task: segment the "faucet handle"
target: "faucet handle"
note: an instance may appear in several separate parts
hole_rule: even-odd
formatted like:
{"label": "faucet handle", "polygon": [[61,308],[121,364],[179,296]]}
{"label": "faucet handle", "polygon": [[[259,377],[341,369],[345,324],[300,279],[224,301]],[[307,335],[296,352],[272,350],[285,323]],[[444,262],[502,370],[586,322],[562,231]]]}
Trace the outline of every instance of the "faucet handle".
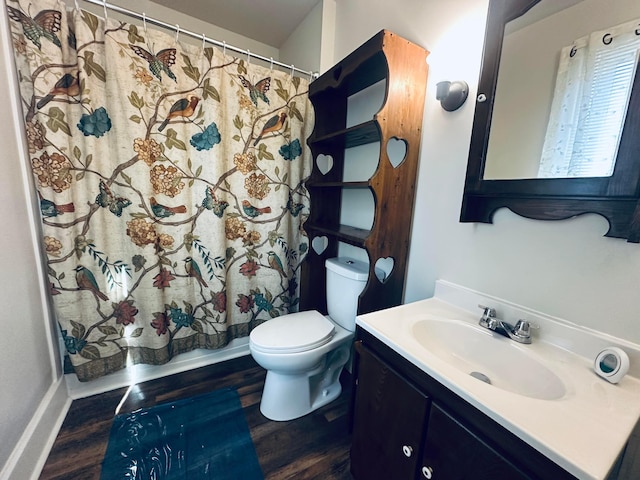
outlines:
{"label": "faucet handle", "polygon": [[495,309],[481,305],[478,305],[478,307],[484,310],[482,316],[479,321],[479,325],[480,325],[491,330],[495,330],[498,325],[498,321],[496,317],[496,313]]}
{"label": "faucet handle", "polygon": [[531,334],[530,329],[539,329],[539,326],[533,322],[527,321],[528,320],[519,319],[516,323],[513,329],[513,334],[518,337],[523,338],[530,338]]}
{"label": "faucet handle", "polygon": [[479,308],[484,310],[483,315],[483,317],[488,318],[495,318],[496,316],[496,310],[493,308],[489,307],[479,304],[478,306]]}

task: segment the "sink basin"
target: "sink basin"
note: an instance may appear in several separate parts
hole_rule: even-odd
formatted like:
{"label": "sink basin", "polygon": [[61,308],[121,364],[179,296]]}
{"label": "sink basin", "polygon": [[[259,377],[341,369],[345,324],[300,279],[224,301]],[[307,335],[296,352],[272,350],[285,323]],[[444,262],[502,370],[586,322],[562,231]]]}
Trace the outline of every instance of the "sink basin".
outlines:
{"label": "sink basin", "polygon": [[422,347],[454,367],[478,379],[501,389],[529,397],[547,400],[559,399],[565,395],[566,389],[561,379],[551,370],[526,351],[526,347],[498,334],[474,325],[454,320],[421,319],[412,326],[413,336]]}

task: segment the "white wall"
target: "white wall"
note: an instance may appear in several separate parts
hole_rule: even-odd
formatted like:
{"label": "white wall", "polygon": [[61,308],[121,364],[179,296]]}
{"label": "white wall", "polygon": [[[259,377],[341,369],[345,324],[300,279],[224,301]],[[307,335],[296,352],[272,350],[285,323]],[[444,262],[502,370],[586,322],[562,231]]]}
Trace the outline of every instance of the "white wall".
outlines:
{"label": "white wall", "polygon": [[322,16],[321,52],[320,61],[320,73],[323,73],[329,69],[334,65],[334,48],[335,42],[336,20],[337,7],[336,0],[322,0],[323,9]]}
{"label": "white wall", "polygon": [[309,71],[321,74],[334,65],[333,54],[333,45],[335,33],[336,0],[320,0],[312,10],[289,37],[280,47],[280,61],[284,62]]}
{"label": "white wall", "polygon": [[294,32],[289,37],[280,47],[279,51],[280,55],[280,60],[284,63],[291,64],[304,70],[318,72],[320,67],[321,46],[323,5],[321,0],[298,26]]}
{"label": "white wall", "polygon": [[434,82],[439,79],[466,79],[471,88],[470,99],[475,98],[488,0],[397,0],[392,8],[383,0],[337,1],[335,59],[339,60],[381,29],[386,28],[432,51],[431,70],[426,102],[416,203],[405,300],[409,302],[432,296],[436,279],[440,278],[524,305],[543,312],[638,343],[640,339],[640,297],[636,291],[640,282],[640,245],[627,244],[624,240],[604,238],[608,223],[601,217],[590,215],[563,221],[546,222],[524,219],[504,209],[497,212],[491,225],[458,223],[475,102],[469,100],[459,111],[448,113],[442,110],[434,97]]}
{"label": "white wall", "polygon": [[335,62],[333,58],[334,48],[336,0],[320,0],[318,3],[290,36],[280,47],[280,61],[313,72],[322,73],[333,66]]}

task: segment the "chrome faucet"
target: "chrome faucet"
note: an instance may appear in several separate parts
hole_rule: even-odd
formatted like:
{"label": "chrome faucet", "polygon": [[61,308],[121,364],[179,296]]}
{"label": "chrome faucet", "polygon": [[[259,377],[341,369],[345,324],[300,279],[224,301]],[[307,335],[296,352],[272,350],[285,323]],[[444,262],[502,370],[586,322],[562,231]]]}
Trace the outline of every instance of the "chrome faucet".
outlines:
{"label": "chrome faucet", "polygon": [[539,328],[534,324],[525,320],[518,320],[514,326],[497,318],[495,309],[481,305],[477,306],[483,310],[483,314],[479,321],[479,325],[490,330],[500,334],[513,340],[520,343],[527,344],[531,344],[531,328]]}

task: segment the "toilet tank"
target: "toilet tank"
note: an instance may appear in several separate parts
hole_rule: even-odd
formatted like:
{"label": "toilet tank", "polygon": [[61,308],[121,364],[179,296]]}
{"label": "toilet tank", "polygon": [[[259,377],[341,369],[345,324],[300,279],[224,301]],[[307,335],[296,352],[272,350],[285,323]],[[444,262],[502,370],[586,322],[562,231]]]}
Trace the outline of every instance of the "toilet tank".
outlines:
{"label": "toilet tank", "polygon": [[355,331],[355,321],[357,313],[358,298],[364,289],[368,280],[369,268],[368,264],[364,262],[345,257],[327,259],[325,263],[326,269],[326,276],[327,308],[329,316],[334,322],[349,331]]}

